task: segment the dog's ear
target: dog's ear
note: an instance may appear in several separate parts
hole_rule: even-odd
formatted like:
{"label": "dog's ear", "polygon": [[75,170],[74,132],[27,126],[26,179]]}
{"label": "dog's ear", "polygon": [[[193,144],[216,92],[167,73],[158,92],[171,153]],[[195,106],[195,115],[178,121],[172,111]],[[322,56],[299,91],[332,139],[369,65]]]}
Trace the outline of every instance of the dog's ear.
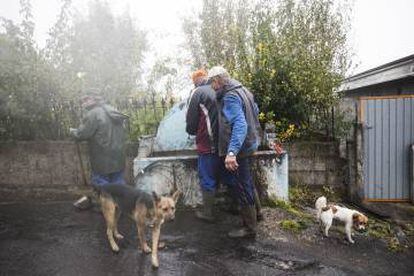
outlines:
{"label": "dog's ear", "polygon": [[324,212],[328,211],[330,208],[329,206],[325,206],[327,207],[322,207],[321,211],[322,210]]}
{"label": "dog's ear", "polygon": [[367,224],[368,222],[368,217],[363,214],[361,214],[360,213],[359,218],[358,220],[362,223]]}
{"label": "dog's ear", "polygon": [[156,192],[152,191],[152,194],[153,200],[156,204],[157,203],[162,199],[160,198],[162,197],[158,196]]}
{"label": "dog's ear", "polygon": [[359,220],[359,218],[360,214],[356,213],[354,213],[352,217],[354,222]]}
{"label": "dog's ear", "polygon": [[172,195],[173,200],[176,202],[177,202],[180,195],[180,191],[178,190],[176,190]]}

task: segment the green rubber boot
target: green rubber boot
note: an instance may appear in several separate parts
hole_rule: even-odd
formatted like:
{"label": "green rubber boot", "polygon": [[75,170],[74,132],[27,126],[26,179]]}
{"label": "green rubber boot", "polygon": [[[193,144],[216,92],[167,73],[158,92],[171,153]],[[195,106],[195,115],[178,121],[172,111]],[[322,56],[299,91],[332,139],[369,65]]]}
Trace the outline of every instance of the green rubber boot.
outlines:
{"label": "green rubber boot", "polygon": [[202,210],[197,210],[195,214],[196,214],[196,217],[204,221],[212,223],[216,220],[215,219],[213,212],[215,198],[215,194],[214,192],[206,191],[202,191],[203,203],[203,205]]}
{"label": "green rubber boot", "polygon": [[234,230],[228,233],[229,238],[253,238],[256,236],[257,226],[257,220],[256,207],[254,206],[243,206],[241,209],[241,214],[244,224],[242,228]]}
{"label": "green rubber boot", "polygon": [[255,205],[256,209],[257,221],[262,221],[263,219],[263,215],[261,209],[262,209],[261,204],[260,198],[259,196],[256,188],[254,188],[254,193]]}

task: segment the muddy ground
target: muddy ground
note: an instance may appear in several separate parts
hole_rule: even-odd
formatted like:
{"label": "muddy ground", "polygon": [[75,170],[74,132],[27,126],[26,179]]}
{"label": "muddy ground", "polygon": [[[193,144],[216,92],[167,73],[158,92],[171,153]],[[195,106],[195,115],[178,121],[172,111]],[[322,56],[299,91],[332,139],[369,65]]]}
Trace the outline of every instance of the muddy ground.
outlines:
{"label": "muddy ground", "polygon": [[179,210],[175,221],[166,224],[162,231],[162,238],[168,246],[160,252],[160,267],[157,271],[151,268],[150,257],[137,250],[137,240],[136,231],[132,223],[126,218],[121,218],[120,229],[126,238],[120,243],[121,251],[117,254],[112,253],[106,241],[103,218],[97,209],[83,212],[75,212],[70,202],[49,202],[51,203],[4,204],[0,206],[0,275],[195,275],[199,276],[204,275],[414,275],[414,251],[409,248],[399,252],[391,252],[384,241],[359,234],[355,236],[356,244],[348,245],[339,229],[333,229],[331,237],[327,239],[321,237],[315,225],[311,225],[297,232],[282,228],[279,224],[285,210],[267,208],[264,212],[266,221],[261,223],[256,241],[241,241],[227,239],[226,234],[238,221],[237,217],[221,212],[218,224],[206,224],[197,220],[191,210]]}

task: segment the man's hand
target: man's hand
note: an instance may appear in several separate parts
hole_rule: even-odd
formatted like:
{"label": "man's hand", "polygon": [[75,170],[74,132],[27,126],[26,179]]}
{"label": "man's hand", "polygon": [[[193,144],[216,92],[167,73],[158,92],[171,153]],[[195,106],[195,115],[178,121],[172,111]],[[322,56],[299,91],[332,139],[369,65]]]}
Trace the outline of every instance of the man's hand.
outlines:
{"label": "man's hand", "polygon": [[276,142],[274,145],[274,149],[277,155],[281,155],[283,152],[282,144],[280,142]]}
{"label": "man's hand", "polygon": [[238,164],[235,155],[227,155],[225,159],[225,165],[226,169],[233,172],[237,170],[239,165]]}

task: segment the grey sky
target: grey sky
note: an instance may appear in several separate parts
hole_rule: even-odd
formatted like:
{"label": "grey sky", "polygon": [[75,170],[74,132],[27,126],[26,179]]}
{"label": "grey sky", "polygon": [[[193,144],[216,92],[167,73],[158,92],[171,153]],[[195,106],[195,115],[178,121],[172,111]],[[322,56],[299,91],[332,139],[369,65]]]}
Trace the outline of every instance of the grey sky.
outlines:
{"label": "grey sky", "polygon": [[[349,73],[355,73],[363,71],[382,64],[414,53],[414,37],[412,33],[412,21],[411,17],[414,11],[414,1],[410,0],[355,0],[354,12],[352,22],[352,29],[350,43],[355,54],[353,61],[358,66]],[[115,13],[121,13],[127,9],[143,28],[150,30],[150,38],[153,49],[158,49],[152,54],[161,56],[168,54],[172,51],[180,51],[176,49],[183,41],[181,30],[181,17],[187,13],[200,7],[201,0],[152,0],[148,1],[126,0],[109,1]],[[32,0],[36,25],[36,39],[40,47],[44,45],[48,30],[55,20],[60,8],[60,0]],[[19,0],[0,0],[0,16],[15,20],[19,19]],[[87,0],[73,0],[75,7],[82,12],[87,12]]]}
{"label": "grey sky", "polygon": [[354,8],[353,29],[351,36],[351,40],[356,56],[353,60],[360,65],[354,72],[360,72],[385,63],[414,53],[414,42],[412,17],[414,12],[414,1],[410,0],[356,0]]}

